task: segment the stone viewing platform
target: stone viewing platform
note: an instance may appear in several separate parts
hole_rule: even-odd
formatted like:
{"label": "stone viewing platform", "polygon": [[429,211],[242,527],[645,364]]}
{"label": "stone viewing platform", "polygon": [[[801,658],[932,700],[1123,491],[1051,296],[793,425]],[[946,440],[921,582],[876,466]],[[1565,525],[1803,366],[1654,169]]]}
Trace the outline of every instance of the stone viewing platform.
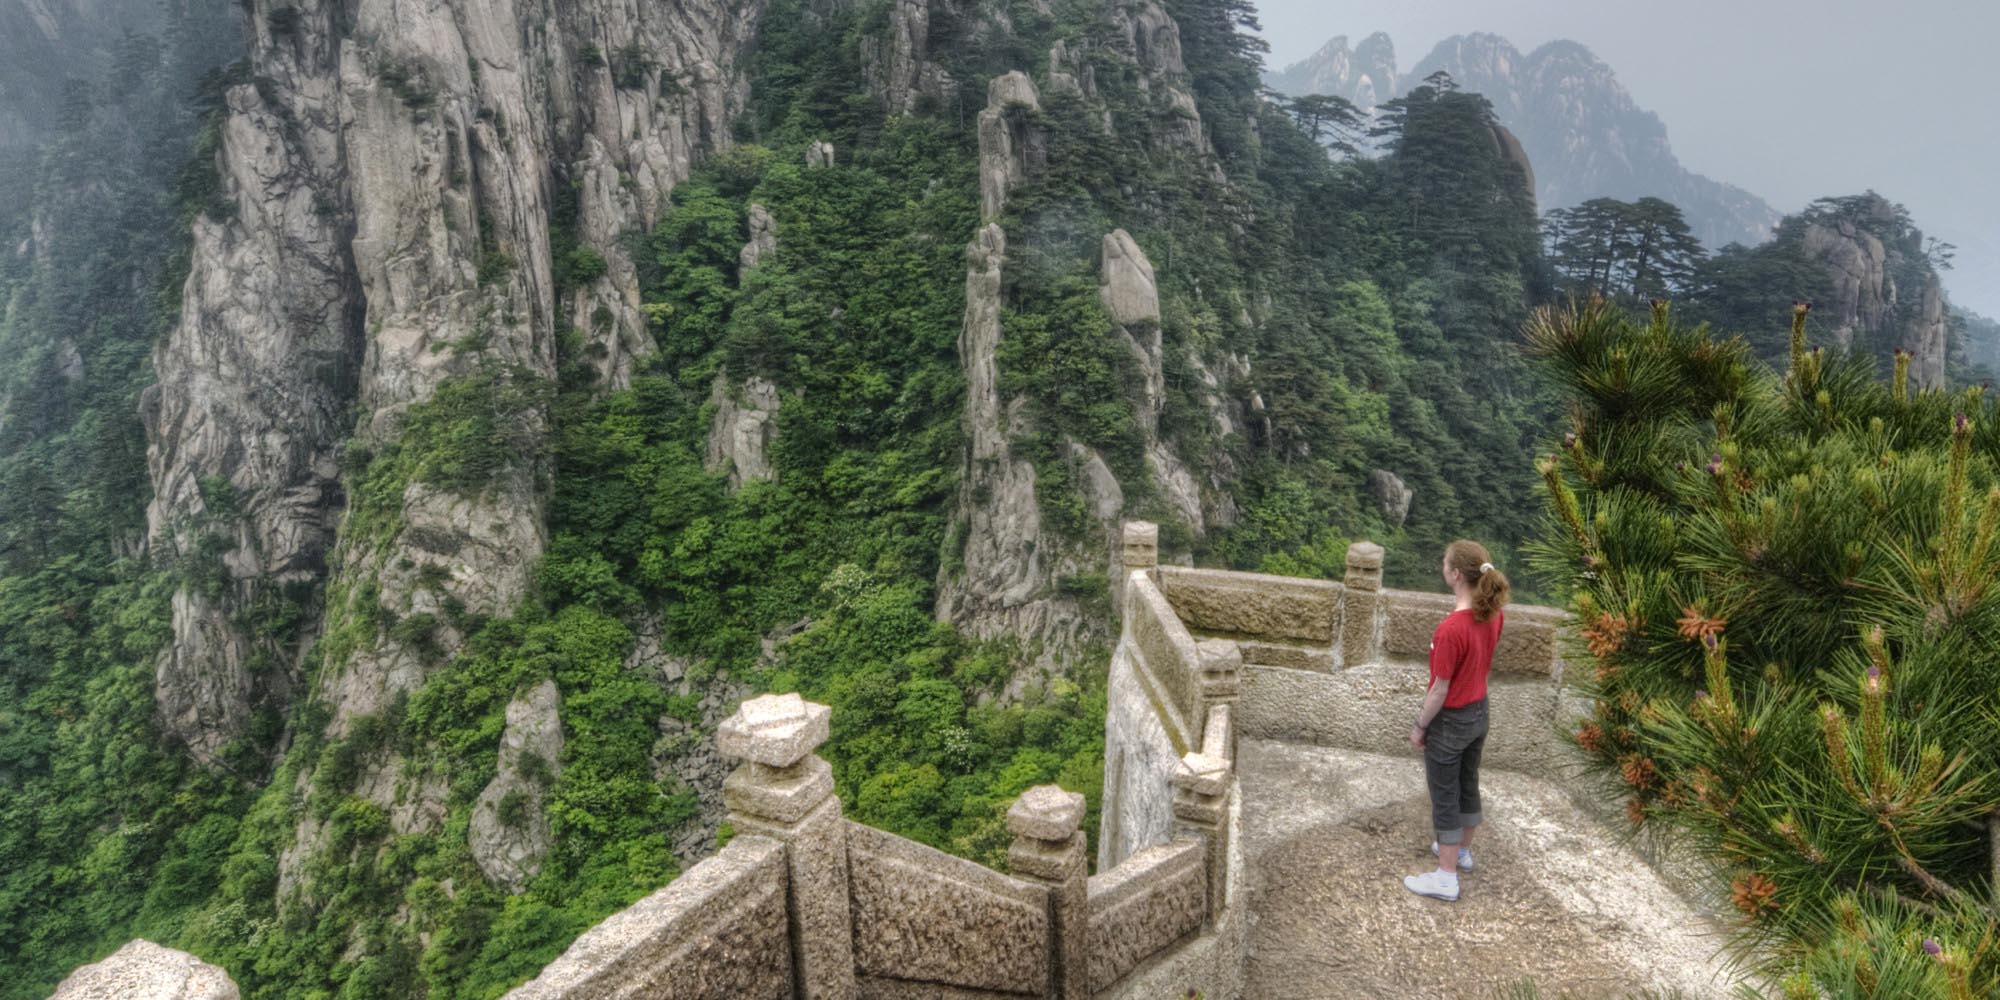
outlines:
{"label": "stone viewing platform", "polygon": [[[1548,993],[1619,994],[1642,988],[1678,988],[1691,997],[1728,995],[1720,925],[1619,840],[1619,826],[1565,780],[1575,762],[1560,732],[1588,703],[1563,683],[1559,610],[1511,606],[1489,686],[1493,721],[1486,755],[1489,822],[1475,846],[1480,862],[1455,905],[1409,896],[1399,876],[1424,870],[1430,833],[1421,765],[1405,739],[1425,685],[1430,633],[1452,607],[1449,596],[1383,588],[1381,547],[1354,544],[1342,582],[1159,565],[1154,525],[1126,524],[1115,596],[1123,621],[1109,676],[1105,776],[1095,875],[1088,874],[1083,797],[1050,785],[1028,789],[1005,815],[1013,839],[1004,873],[845,819],[828,764],[815,753],[829,733],[829,710],[788,693],[748,699],[717,733],[719,752],[742,762],[723,787],[735,839],[670,884],[592,929],[507,1000],[674,997],[678,1000],[1085,1000],[1344,998],[1478,998],[1530,976]],[[1434,960],[1438,935],[1449,933],[1474,946],[1447,970]]]}

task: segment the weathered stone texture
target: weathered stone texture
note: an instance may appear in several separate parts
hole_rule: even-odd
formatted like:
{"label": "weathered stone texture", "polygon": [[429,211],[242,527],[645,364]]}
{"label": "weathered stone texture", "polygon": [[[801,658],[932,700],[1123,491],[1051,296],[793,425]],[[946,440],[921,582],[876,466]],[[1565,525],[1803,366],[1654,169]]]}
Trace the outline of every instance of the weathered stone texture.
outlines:
{"label": "weathered stone texture", "polygon": [[1142,682],[1130,640],[1122,641],[1114,652],[1108,683],[1104,785],[1101,799],[1098,868],[1104,872],[1145,847],[1165,842],[1171,834],[1172,821],[1170,780],[1183,752],[1169,735]]}
{"label": "weathered stone texture", "polygon": [[1025,791],[1007,811],[1006,820],[1009,830],[1016,835],[1043,840],[1065,840],[1077,830],[1086,809],[1082,794],[1064,791],[1059,786],[1041,785]]}
{"label": "weathered stone texture", "polygon": [[764,695],[744,701],[736,713],[720,727],[717,738],[719,748],[723,754],[774,768],[788,767],[802,760],[827,739],[829,731],[830,710],[827,706],[805,702],[797,693]]}
{"label": "weathered stone texture", "polygon": [[[1550,676],[1556,664],[1558,631],[1565,616],[1559,610],[1527,606],[1506,607],[1505,620],[1492,668],[1494,674]],[[1387,653],[1400,658],[1427,663],[1431,642],[1437,626],[1454,610],[1455,600],[1451,595],[1401,591],[1386,591],[1386,618],[1383,631],[1383,646]]]}
{"label": "weathered stone texture", "polygon": [[100,962],[78,968],[63,980],[48,1000],[239,1000],[239,989],[222,969],[204,963],[188,954],[136,938]]}
{"label": "weathered stone texture", "polygon": [[[518,891],[539,872],[552,840],[545,804],[547,793],[559,775],[563,739],[559,713],[561,696],[551,679],[509,702],[505,712],[506,726],[502,736],[497,772],[476,801],[469,826],[468,838],[473,858],[487,878],[511,891]],[[502,804],[518,793],[523,804],[520,816],[502,816]]]}
{"label": "weathered stone texture", "polygon": [[1160,584],[1175,613],[1191,628],[1277,639],[1294,639],[1331,644],[1339,626],[1342,588],[1334,582],[1291,577],[1180,567],[1162,567]]}
{"label": "weathered stone texture", "polygon": [[764,257],[775,251],[777,244],[776,224],[767,207],[757,202],[748,207],[747,218],[749,239],[739,252],[739,277],[756,267]]}
{"label": "weathered stone texture", "polygon": [[1237,643],[1247,664],[1274,666],[1324,672],[1335,669],[1335,660],[1332,648],[1319,648],[1289,643],[1238,638]]}
{"label": "weathered stone texture", "polygon": [[1427,662],[1432,639],[1437,627],[1453,609],[1455,600],[1452,595],[1401,591],[1384,591],[1386,607],[1381,644],[1386,656]]}
{"label": "weathered stone texture", "polygon": [[1114,868],[1089,879],[1089,983],[1093,993],[1103,990],[1152,955],[1201,929],[1207,893],[1203,845],[1197,840],[1182,840],[1145,849]]}
{"label": "weathered stone texture", "polygon": [[1126,629],[1138,653],[1145,678],[1155,687],[1163,708],[1170,715],[1169,726],[1183,745],[1190,743],[1197,723],[1199,654],[1194,640],[1159,590],[1150,579],[1135,575],[1128,583]]}
{"label": "weathered stone texture", "polygon": [[977,124],[979,144],[982,221],[990,223],[998,220],[1003,213],[1008,192],[1027,178],[1046,156],[1045,139],[1038,130],[1028,127],[1024,113],[1039,112],[1038,95],[1031,79],[1018,70],[995,77],[989,84],[987,107],[978,113]]}
{"label": "weathered stone texture", "polygon": [[786,926],[785,849],[777,843],[755,836],[738,836],[719,853],[692,868],[670,884],[583,934],[535,979],[507,994],[505,1000],[643,1000],[667,996],[682,1000],[785,1000],[792,996],[791,951]]}
{"label": "weathered stone texture", "polygon": [[1101,299],[1115,324],[1131,327],[1160,323],[1160,307],[1154,268],[1144,252],[1125,230],[1117,229],[1103,237],[1099,290]]}
{"label": "weathered stone texture", "polygon": [[850,907],[849,853],[846,839],[850,824],[842,817],[840,802],[828,794],[808,816],[794,825],[772,823],[735,811],[730,819],[738,831],[768,836],[785,843],[789,899],[789,927],[797,965],[796,984],[798,1000],[852,1000],[855,994],[855,968]]}
{"label": "weathered stone texture", "polygon": [[[1326,674],[1257,666],[1247,667],[1237,724],[1242,738],[1262,738],[1397,755],[1411,754],[1406,735],[1423,697],[1427,676],[1424,666],[1411,664],[1368,664]],[[1487,766],[1529,771],[1556,766],[1565,758],[1565,745],[1553,734],[1559,719],[1566,718],[1558,687],[1545,678],[1494,677],[1489,683],[1490,728],[1484,753]]]}
{"label": "weathered stone texture", "polygon": [[868,827],[850,823],[848,829],[853,925],[861,930],[855,941],[856,970],[864,977],[1009,993],[1042,994],[1050,962],[1049,890]]}
{"label": "weathered stone texture", "polygon": [[1413,490],[1395,473],[1380,468],[1370,471],[1367,481],[1370,493],[1377,502],[1386,523],[1392,528],[1400,528],[1406,520],[1415,495]]}
{"label": "weathered stone texture", "polygon": [[770,449],[776,439],[776,417],[783,403],[775,384],[760,377],[751,377],[743,382],[739,392],[733,392],[719,371],[713,383],[709,403],[715,409],[706,448],[705,468],[712,473],[728,472],[732,490],[751,482],[774,479],[775,472],[770,459]]}

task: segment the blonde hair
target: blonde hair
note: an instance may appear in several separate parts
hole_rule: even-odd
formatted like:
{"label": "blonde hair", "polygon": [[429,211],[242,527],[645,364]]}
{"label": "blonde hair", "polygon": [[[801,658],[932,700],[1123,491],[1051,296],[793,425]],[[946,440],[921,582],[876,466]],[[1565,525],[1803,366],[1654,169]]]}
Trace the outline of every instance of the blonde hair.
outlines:
{"label": "blonde hair", "polygon": [[1509,601],[1510,585],[1506,575],[1492,566],[1490,552],[1482,545],[1473,541],[1461,539],[1447,545],[1445,556],[1447,564],[1470,583],[1473,593],[1473,610],[1476,621],[1484,622],[1488,620]]}

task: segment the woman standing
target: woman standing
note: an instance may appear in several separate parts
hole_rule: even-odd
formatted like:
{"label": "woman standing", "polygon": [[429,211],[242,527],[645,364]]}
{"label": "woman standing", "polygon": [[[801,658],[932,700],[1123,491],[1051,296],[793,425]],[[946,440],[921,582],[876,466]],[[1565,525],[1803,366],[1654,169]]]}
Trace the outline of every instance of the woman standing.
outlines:
{"label": "woman standing", "polygon": [[1456,598],[1455,610],[1438,625],[1431,644],[1427,695],[1409,737],[1412,747],[1423,752],[1436,839],[1431,848],[1438,858],[1436,870],[1403,878],[1404,886],[1414,893],[1447,901],[1459,899],[1458,871],[1475,869],[1470,846],[1482,819],[1478,772],[1488,726],[1487,679],[1504,621],[1503,607],[1509,597],[1509,581],[1492,565],[1488,551],[1475,541],[1459,540],[1448,545],[1442,562],[1442,576]]}

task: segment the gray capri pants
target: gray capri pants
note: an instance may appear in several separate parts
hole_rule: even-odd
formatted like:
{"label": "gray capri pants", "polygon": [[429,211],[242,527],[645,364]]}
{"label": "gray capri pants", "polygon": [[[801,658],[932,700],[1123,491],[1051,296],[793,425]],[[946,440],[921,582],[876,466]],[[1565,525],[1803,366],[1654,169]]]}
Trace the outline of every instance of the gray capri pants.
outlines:
{"label": "gray capri pants", "polygon": [[1437,842],[1445,845],[1462,843],[1465,829],[1478,826],[1482,820],[1478,773],[1488,726],[1487,701],[1483,699],[1469,705],[1441,710],[1426,729],[1424,756],[1426,778],[1432,806],[1433,824]]}

